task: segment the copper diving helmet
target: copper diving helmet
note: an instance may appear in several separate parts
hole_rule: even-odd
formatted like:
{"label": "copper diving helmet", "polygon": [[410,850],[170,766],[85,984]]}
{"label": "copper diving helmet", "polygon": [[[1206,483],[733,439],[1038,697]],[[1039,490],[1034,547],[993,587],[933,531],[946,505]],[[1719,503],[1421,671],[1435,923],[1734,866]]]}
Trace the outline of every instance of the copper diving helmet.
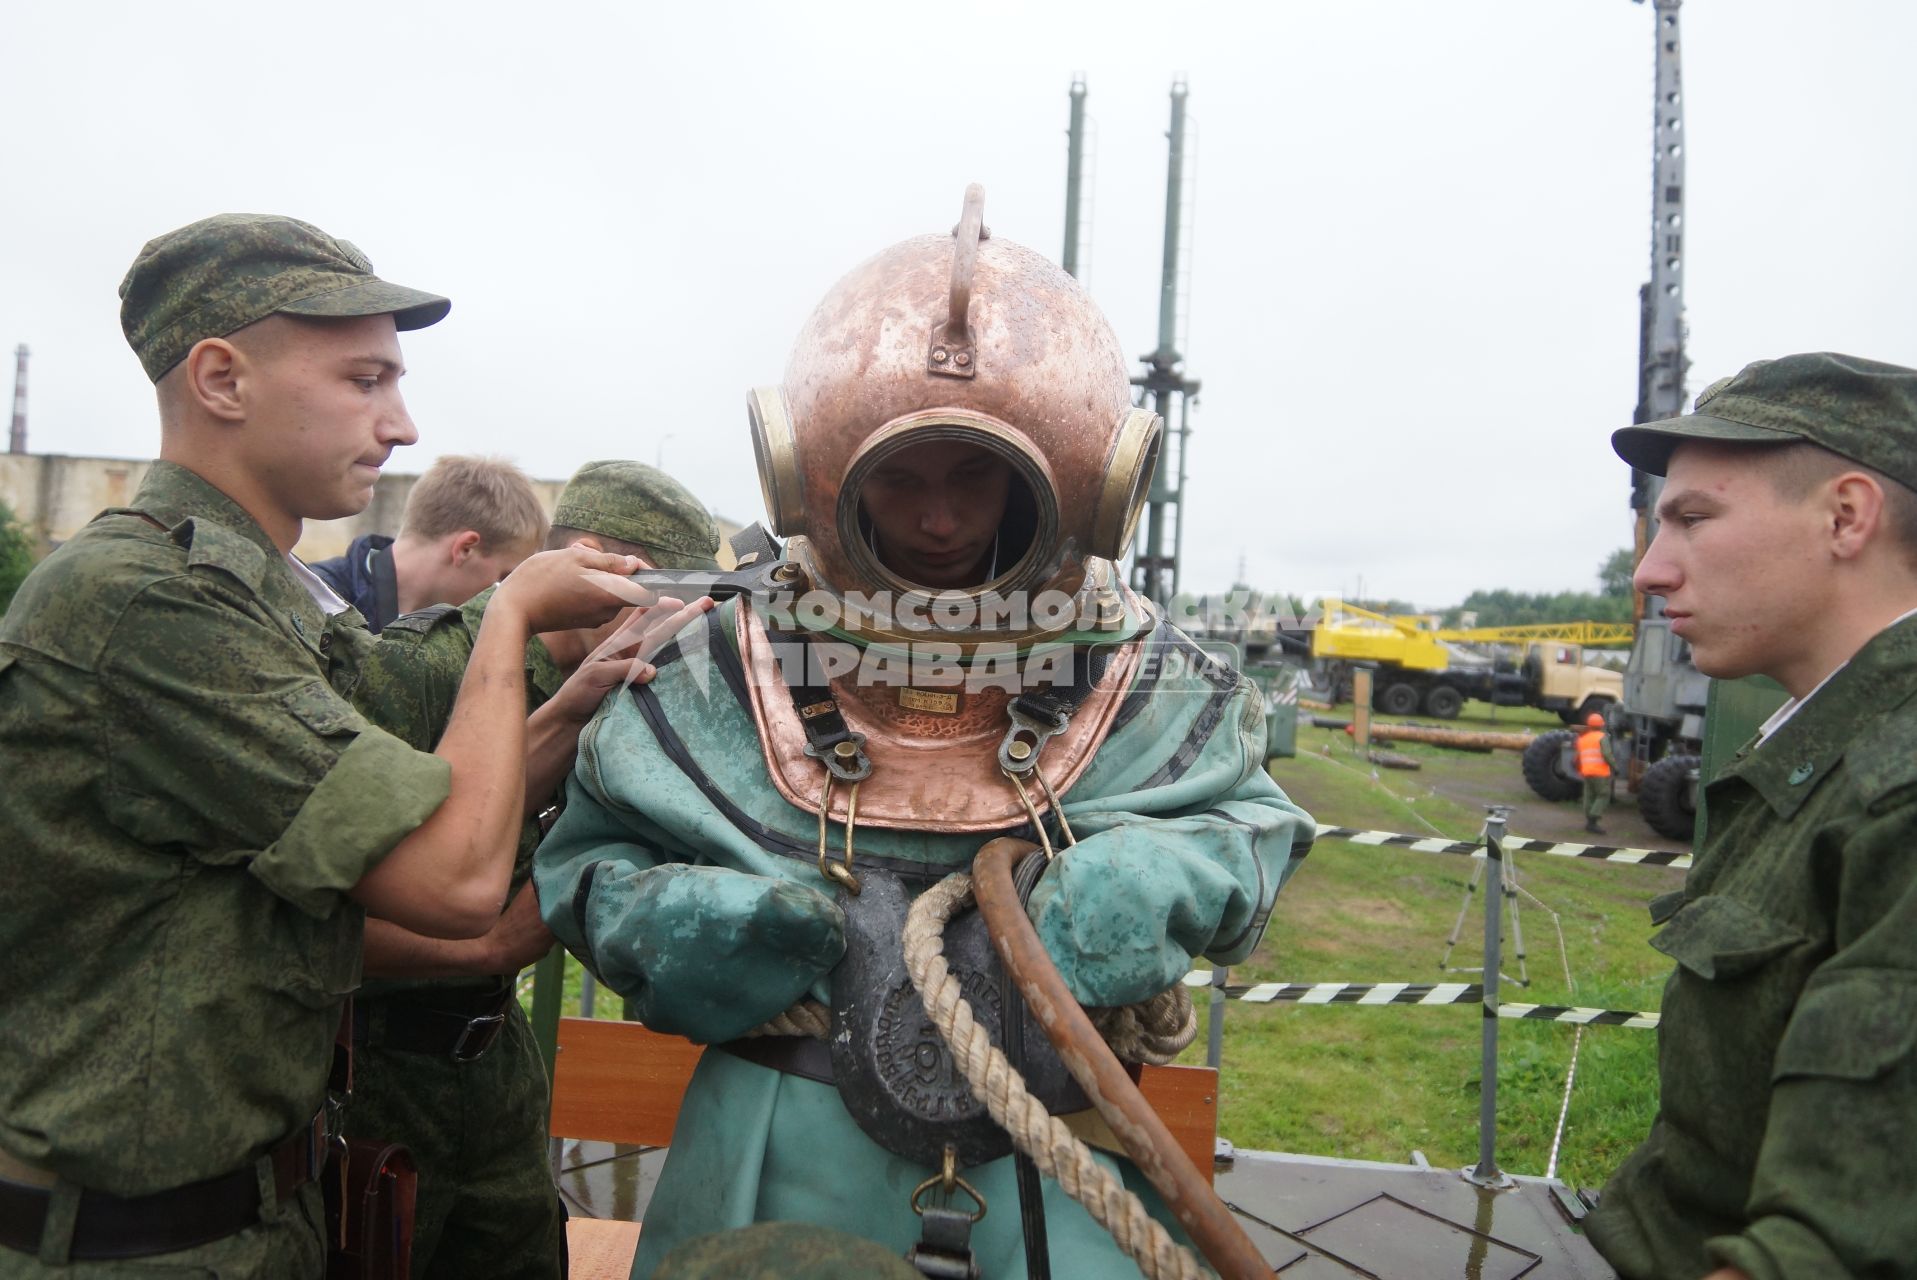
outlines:
{"label": "copper diving helmet", "polygon": [[[1035,641],[1069,632],[1116,628],[1125,613],[1111,565],[1130,545],[1158,453],[1161,423],[1156,413],[1133,406],[1124,358],[1112,328],[1077,280],[1032,250],[990,235],[983,223],[983,189],[974,183],[966,192],[961,220],[950,235],[927,235],[900,242],[857,267],[836,284],[812,313],[795,342],[782,386],[754,389],[749,398],[752,434],[769,521],[812,588],[849,602],[836,630],[860,640],[907,639],[896,619],[859,603],[875,595],[927,605],[971,604],[953,614],[969,624],[945,630],[946,639]],[[874,539],[861,491],[881,465],[920,444],[940,441],[976,445],[1008,463],[1012,495],[985,581],[960,589],[929,587],[889,567]],[[1054,609],[1040,618],[1004,606],[1020,595],[1070,599],[1078,606],[1066,620]]]}

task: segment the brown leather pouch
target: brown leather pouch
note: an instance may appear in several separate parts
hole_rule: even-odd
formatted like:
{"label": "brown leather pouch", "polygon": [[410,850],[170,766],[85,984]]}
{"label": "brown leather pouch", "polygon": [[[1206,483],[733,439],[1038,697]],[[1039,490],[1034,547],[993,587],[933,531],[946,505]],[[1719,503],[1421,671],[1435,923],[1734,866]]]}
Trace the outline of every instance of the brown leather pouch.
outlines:
{"label": "brown leather pouch", "polygon": [[337,1150],[322,1177],[326,1195],[329,1241],[327,1280],[409,1280],[417,1181],[416,1164],[407,1147],[374,1139],[346,1139],[343,1151]]}

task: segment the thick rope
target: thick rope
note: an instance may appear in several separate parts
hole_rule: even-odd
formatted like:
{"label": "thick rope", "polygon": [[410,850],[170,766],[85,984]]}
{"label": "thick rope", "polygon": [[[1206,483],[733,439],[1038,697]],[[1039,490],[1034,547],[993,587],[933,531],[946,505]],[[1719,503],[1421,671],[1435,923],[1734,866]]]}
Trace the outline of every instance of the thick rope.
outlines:
{"label": "thick rope", "polygon": [[920,895],[909,911],[902,937],[906,965],[928,1016],[948,1045],[976,1097],[1024,1154],[1085,1208],[1150,1280],[1201,1280],[1210,1275],[1190,1250],[1178,1245],[1116,1176],[1095,1161],[1090,1150],[1025,1089],[1022,1080],[974,1017],[942,954],[944,924],[970,899],[971,878],[960,871]]}
{"label": "thick rope", "polygon": [[746,1033],[746,1038],[766,1036],[798,1036],[824,1040],[830,1037],[831,1013],[821,1002],[807,998],[796,1003],[772,1019]]}
{"label": "thick rope", "polygon": [[1147,1001],[1123,1006],[1086,1009],[1087,1016],[1119,1060],[1159,1066],[1170,1064],[1196,1038],[1197,1022],[1189,990],[1181,982]]}

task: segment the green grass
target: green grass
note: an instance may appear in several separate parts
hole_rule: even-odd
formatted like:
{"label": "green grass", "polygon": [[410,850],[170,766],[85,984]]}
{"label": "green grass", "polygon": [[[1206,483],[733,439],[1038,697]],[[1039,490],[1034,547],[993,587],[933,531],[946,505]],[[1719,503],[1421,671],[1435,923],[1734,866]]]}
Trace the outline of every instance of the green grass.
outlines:
{"label": "green grass", "polygon": [[[564,956],[564,979],[561,1011],[564,1016],[575,1016],[580,1013],[585,972],[581,962],[570,954]],[[623,1001],[618,995],[601,985],[596,988],[593,1012],[594,1019],[620,1020],[623,1013]],[[533,969],[528,969],[521,974],[518,993],[522,1007],[530,1017],[532,1007]]]}
{"label": "green grass", "polygon": [[[1220,1132],[1241,1147],[1402,1162],[1417,1148],[1438,1165],[1462,1165],[1476,1161],[1481,1019],[1476,1006],[1309,1007],[1234,1003],[1227,1005]],[[1469,859],[1324,841],[1281,894],[1263,945],[1231,974],[1234,984],[1264,981],[1476,981],[1476,975],[1441,973],[1438,963],[1475,863]],[[1519,883],[1550,910],[1519,898],[1530,986],[1505,985],[1505,1000],[1655,1010],[1669,962],[1645,945],[1647,900],[1681,884],[1681,872],[1516,854]],[[1411,744],[1391,745],[1425,765],[1418,773],[1371,770],[1341,732],[1302,726],[1297,758],[1273,762],[1272,775],[1321,822],[1468,839],[1482,826],[1482,808],[1457,797],[1526,798],[1512,753],[1470,754]],[[1585,1029],[1558,1174],[1573,1185],[1597,1185],[1646,1132],[1655,1110],[1655,1033],[1626,1028]],[[1510,1173],[1544,1173],[1575,1032],[1566,1025],[1501,1021],[1498,1163]],[[1472,704],[1458,727],[1548,728],[1559,722],[1544,713]],[[1468,915],[1451,964],[1474,967],[1481,957],[1482,913]],[[1206,998],[1199,992],[1201,1034],[1184,1060],[1203,1061]],[[1515,977],[1518,959],[1507,927],[1504,973]]]}

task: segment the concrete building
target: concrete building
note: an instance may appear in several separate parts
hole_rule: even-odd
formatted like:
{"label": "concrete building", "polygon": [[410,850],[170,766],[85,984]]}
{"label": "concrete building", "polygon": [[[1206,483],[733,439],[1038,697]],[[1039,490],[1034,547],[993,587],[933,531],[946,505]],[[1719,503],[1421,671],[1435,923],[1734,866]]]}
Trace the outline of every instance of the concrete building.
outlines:
{"label": "concrete building", "polygon": [[[23,453],[0,453],[0,497],[43,555],[63,543],[102,510],[126,505],[137,491],[152,460]],[[405,504],[418,475],[386,472],[378,479],[373,500],[360,515],[339,520],[307,522],[295,554],[310,562],[341,554],[355,537],[368,533],[397,534]],[[550,516],[565,481],[534,479],[533,484]],[[718,517],[722,537],[729,538],[741,526]]]}

